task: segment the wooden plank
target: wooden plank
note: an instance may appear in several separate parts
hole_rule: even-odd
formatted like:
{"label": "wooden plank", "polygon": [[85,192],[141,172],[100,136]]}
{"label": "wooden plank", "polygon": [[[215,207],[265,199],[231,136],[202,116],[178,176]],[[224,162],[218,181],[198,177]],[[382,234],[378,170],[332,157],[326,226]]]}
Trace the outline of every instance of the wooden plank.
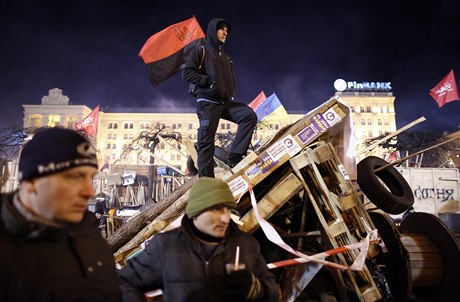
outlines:
{"label": "wooden plank", "polygon": [[[269,218],[277,211],[301,189],[302,185],[298,178],[292,173],[290,173],[280,182],[271,189],[257,204],[258,210],[261,217],[265,219]],[[241,230],[246,232],[251,233],[257,229],[259,225],[254,213],[253,209],[252,209],[244,215],[240,220],[243,224],[240,228]]]}
{"label": "wooden plank", "polygon": [[116,251],[133,238],[138,233],[152,221],[176,201],[181,196],[187,192],[198,179],[198,175],[190,179],[163,200],[157,203],[153,203],[146,205],[144,210],[137,215],[132,217],[129,221],[121,226],[113,235],[108,238],[108,242],[114,251]]}
{"label": "wooden plank", "polygon": [[[338,101],[337,97],[333,97],[321,106],[310,112],[289,127],[278,133],[278,137],[273,139],[270,144],[266,149],[258,151],[257,158],[246,164],[247,165],[226,180],[230,185],[233,180],[242,177],[247,183],[251,183],[254,186],[261,182],[269,175],[307,146],[317,139],[331,127],[343,120],[348,114],[349,109],[344,105]],[[334,115],[336,118],[331,125],[325,123],[326,119],[322,114]],[[235,195],[237,199],[243,194],[242,192]]]}

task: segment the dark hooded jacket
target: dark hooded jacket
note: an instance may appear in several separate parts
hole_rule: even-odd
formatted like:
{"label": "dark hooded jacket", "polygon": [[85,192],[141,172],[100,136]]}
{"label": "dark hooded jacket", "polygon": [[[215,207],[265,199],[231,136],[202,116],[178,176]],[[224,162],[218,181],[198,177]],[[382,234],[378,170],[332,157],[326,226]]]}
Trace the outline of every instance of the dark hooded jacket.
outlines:
{"label": "dark hooded jacket", "polygon": [[193,50],[189,58],[183,67],[182,77],[187,81],[198,86],[197,93],[197,98],[202,98],[213,101],[222,103],[234,99],[236,92],[236,84],[233,71],[232,59],[223,52],[224,45],[217,40],[217,26],[219,22],[226,22],[229,34],[230,32],[230,25],[223,18],[215,18],[209,22],[207,29],[207,33],[204,46],[205,50],[203,61],[203,48],[199,45]]}
{"label": "dark hooded jacket", "polygon": [[260,247],[257,240],[252,236],[239,230],[235,223],[231,222],[227,234],[217,247],[212,256],[207,260],[201,244],[194,237],[190,219],[184,216],[181,227],[168,232],[156,234],[147,245],[145,251],[135,258],[129,261],[126,266],[119,272],[124,302],[144,301],[144,293],[156,289],[162,289],[164,302],[183,302],[187,301],[214,302],[234,301],[224,293],[225,264],[234,262],[236,246],[240,246],[240,263],[244,263],[249,270],[259,279],[263,287],[263,296],[257,301],[278,302],[278,287],[274,276],[268,269],[265,261],[260,252]]}
{"label": "dark hooded jacket", "polygon": [[118,279],[115,269],[113,255],[108,245],[99,233],[97,221],[92,213],[88,211],[80,223],[56,228],[42,226],[26,221],[13,204],[13,194],[8,194],[0,197],[0,301],[15,302],[40,301],[81,301],[96,302],[121,301],[121,294],[118,287]]}

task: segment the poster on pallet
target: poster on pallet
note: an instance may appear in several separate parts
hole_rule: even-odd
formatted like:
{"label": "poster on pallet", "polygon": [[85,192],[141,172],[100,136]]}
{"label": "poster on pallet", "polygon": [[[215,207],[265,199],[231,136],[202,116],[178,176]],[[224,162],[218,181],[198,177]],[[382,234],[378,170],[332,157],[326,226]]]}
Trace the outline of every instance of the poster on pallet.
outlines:
{"label": "poster on pallet", "polygon": [[351,179],[356,179],[355,145],[351,119],[350,114],[350,109],[338,96],[334,96],[326,102],[306,114],[296,122],[289,126],[279,132],[278,138],[273,140],[266,148],[258,153],[256,159],[245,167],[234,174],[227,181],[235,197],[238,198],[245,192],[241,189],[243,182],[255,185],[259,183],[279,167],[288,161],[306,147],[318,140],[330,142],[334,147],[343,164],[343,169]]}

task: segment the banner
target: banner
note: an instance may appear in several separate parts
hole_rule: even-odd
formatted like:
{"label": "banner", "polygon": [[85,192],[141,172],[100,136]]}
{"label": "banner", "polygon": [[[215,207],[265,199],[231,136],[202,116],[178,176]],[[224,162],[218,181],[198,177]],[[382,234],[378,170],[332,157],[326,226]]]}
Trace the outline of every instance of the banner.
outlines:
{"label": "banner", "polygon": [[459,96],[456,82],[453,69],[442,79],[443,80],[430,90],[429,95],[433,97],[436,102],[437,102],[439,107],[441,107],[447,103],[457,100],[459,100]]}
{"label": "banner", "polygon": [[149,74],[152,85],[156,86],[170,77],[180,71],[181,64],[185,63],[193,48],[201,43],[205,35],[194,15],[193,17],[184,21],[174,24],[151,36],[145,43],[139,53],[144,62],[149,68]]}
{"label": "banner", "polygon": [[94,136],[94,138],[97,134],[98,123],[99,105],[97,107],[93,109],[91,113],[81,121],[76,123],[75,125],[75,129],[78,130],[82,130],[89,136]]}

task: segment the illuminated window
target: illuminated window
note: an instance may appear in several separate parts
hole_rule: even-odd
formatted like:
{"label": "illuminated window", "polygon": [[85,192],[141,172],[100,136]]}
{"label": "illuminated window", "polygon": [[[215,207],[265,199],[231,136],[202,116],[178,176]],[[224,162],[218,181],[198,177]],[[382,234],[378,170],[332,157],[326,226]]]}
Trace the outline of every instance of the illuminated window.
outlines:
{"label": "illuminated window", "polygon": [[73,129],[75,124],[77,121],[77,117],[75,116],[67,116],[64,123],[67,128],[72,129]]}
{"label": "illuminated window", "polygon": [[48,121],[47,126],[53,127],[61,125],[60,124],[61,116],[59,115],[49,115],[48,117]]}
{"label": "illuminated window", "polygon": [[42,116],[40,115],[32,115],[30,116],[29,125],[31,127],[41,127],[42,125]]}

